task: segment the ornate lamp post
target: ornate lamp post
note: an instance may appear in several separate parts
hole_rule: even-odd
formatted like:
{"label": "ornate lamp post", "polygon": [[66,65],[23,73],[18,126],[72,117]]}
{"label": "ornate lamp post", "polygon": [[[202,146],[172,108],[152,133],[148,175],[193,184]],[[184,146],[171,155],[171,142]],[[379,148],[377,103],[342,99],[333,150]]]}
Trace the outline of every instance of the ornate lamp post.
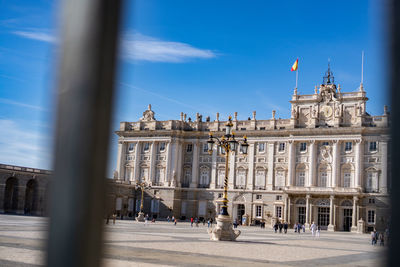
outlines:
{"label": "ornate lamp post", "polygon": [[144,191],[145,189],[149,189],[152,187],[148,185],[144,182],[140,182],[142,183],[137,182],[135,186],[135,188],[136,190],[141,189],[141,199],[140,212],[138,213],[138,217],[135,219],[139,222],[143,222],[145,220],[144,215],[144,204],[143,206],[144,198]]}
{"label": "ornate lamp post", "polygon": [[225,154],[225,169],[224,190],[221,210],[216,220],[217,222],[217,226],[211,230],[208,230],[212,240],[216,240],[233,241],[240,235],[240,231],[233,230],[232,226],[232,222],[230,217],[228,213],[228,182],[229,152],[236,152],[240,143],[241,148],[241,152],[246,155],[248,148],[247,137],[245,136],[240,140],[236,140],[234,134],[232,130],[233,125],[231,116],[230,115],[228,121],[226,125],[226,133],[220,138],[215,137],[210,133],[208,141],[208,151],[211,155],[214,143],[216,143],[221,149],[222,154]]}

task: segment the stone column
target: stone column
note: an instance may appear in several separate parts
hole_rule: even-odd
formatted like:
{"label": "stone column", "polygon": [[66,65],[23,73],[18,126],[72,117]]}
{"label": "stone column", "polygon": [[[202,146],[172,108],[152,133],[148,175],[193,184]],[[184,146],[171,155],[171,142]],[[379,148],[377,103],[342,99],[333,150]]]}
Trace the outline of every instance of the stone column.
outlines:
{"label": "stone column", "polygon": [[287,215],[288,207],[287,209],[288,203],[288,196],[285,196],[285,200],[284,198],[285,201],[283,213],[283,219],[286,223],[287,219]]}
{"label": "stone column", "polygon": [[228,176],[228,189],[233,189],[234,187],[235,182],[236,164],[236,153],[234,153],[230,152],[229,158],[228,169],[229,167]]}
{"label": "stone column", "polygon": [[306,214],[305,227],[308,228],[309,228],[310,224],[309,212],[309,208],[310,202],[309,204],[310,195],[307,194],[306,197]]}
{"label": "stone column", "polygon": [[328,231],[335,231],[334,218],[334,196],[330,196],[330,213],[329,220]]}
{"label": "stone column", "polygon": [[176,170],[177,179],[176,184],[179,187],[181,187],[182,182],[182,178],[183,164],[182,165],[183,159],[183,154],[184,144],[177,140],[176,147],[177,151]]}
{"label": "stone column", "polygon": [[141,148],[141,142],[136,142],[135,151],[135,157],[134,177],[136,182],[139,182],[140,174],[140,166]]}
{"label": "stone column", "polygon": [[291,220],[291,201],[290,196],[288,196],[288,200],[287,215],[287,221],[290,226]]}
{"label": "stone column", "polygon": [[[311,140],[310,143],[310,162],[309,175],[307,179],[307,183],[305,185],[309,187],[312,186],[316,185],[315,181],[316,171],[316,153],[317,149],[315,147],[316,145],[314,140]],[[308,221],[307,222],[308,224]]]}
{"label": "stone column", "polygon": [[149,182],[153,183],[153,182],[155,179],[155,171],[156,165],[155,167],[156,161],[156,155],[157,151],[156,147],[156,143],[154,140],[151,145],[150,152],[150,161],[149,178]]}
{"label": "stone column", "polygon": [[217,181],[217,156],[218,146],[214,145],[213,147],[212,158],[212,163],[211,176],[211,180],[210,187],[211,189],[215,189]]}
{"label": "stone column", "polygon": [[274,186],[274,180],[273,182],[274,172],[274,152],[275,146],[274,142],[266,144],[268,145],[268,165],[267,180],[266,189],[269,190],[273,190]]}
{"label": "stone column", "polygon": [[387,162],[388,156],[388,152],[387,145],[388,147],[387,141],[383,141],[379,143],[379,148],[381,155],[381,176],[379,180],[379,191],[382,193],[387,193],[387,189],[388,185],[387,180],[388,179],[387,174],[388,174],[387,170],[388,166]]}
{"label": "stone column", "polygon": [[170,185],[171,177],[170,171],[171,169],[171,162],[172,158],[171,157],[172,153],[171,144],[172,146],[171,142],[167,142],[166,145],[166,157],[165,161],[166,163],[166,167],[164,181],[162,181],[164,186],[168,186]]}
{"label": "stone column", "polygon": [[308,205],[310,206],[309,210],[309,214],[310,222],[311,224],[314,220],[313,219],[313,210],[314,206],[312,204]]}
{"label": "stone column", "polygon": [[126,148],[126,143],[122,141],[119,141],[118,144],[118,153],[116,170],[118,171],[118,178],[119,180],[123,180],[124,179],[125,167]]}
{"label": "stone column", "polygon": [[340,154],[339,149],[339,143],[337,140],[333,140],[332,162],[332,170],[330,186],[333,188],[334,188],[338,186],[338,181],[340,181],[340,172],[338,172],[338,166],[340,166],[340,162],[338,162],[338,154]]}
{"label": "stone column", "polygon": [[254,143],[250,143],[249,145],[247,158],[248,158],[249,165],[248,168],[248,174],[247,189],[252,190],[254,187],[254,165],[255,149],[255,145]]}
{"label": "stone column", "polygon": [[295,144],[293,140],[290,140],[289,143],[289,149],[288,154],[289,152],[288,169],[288,181],[287,186],[294,186],[295,166]]}
{"label": "stone column", "polygon": [[192,168],[192,180],[190,184],[190,188],[196,188],[198,187],[198,183],[199,165],[199,146],[198,141],[197,141],[193,143],[193,147]]}
{"label": "stone column", "polygon": [[356,144],[355,146],[356,152],[355,150],[356,155],[355,156],[355,175],[354,180],[352,185],[357,188],[361,188],[362,174],[364,160],[363,149],[363,144],[362,140],[356,140]]}
{"label": "stone column", "polygon": [[352,223],[351,232],[357,232],[357,209],[358,205],[357,204],[358,198],[357,196],[353,196],[353,202],[352,219]]}

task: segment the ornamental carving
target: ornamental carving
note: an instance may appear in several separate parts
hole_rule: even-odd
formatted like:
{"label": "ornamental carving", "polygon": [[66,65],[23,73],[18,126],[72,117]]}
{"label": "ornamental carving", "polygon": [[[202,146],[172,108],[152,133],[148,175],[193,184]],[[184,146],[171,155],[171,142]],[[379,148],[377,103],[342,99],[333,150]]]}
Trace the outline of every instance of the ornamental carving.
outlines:
{"label": "ornamental carving", "polygon": [[155,114],[155,112],[151,110],[151,104],[149,104],[147,110],[143,112],[143,117],[140,118],[140,121],[154,121],[156,120],[154,116]]}
{"label": "ornamental carving", "polygon": [[325,146],[321,146],[320,151],[320,161],[324,161],[330,163],[332,162],[332,159],[331,146],[327,145],[323,145]]}

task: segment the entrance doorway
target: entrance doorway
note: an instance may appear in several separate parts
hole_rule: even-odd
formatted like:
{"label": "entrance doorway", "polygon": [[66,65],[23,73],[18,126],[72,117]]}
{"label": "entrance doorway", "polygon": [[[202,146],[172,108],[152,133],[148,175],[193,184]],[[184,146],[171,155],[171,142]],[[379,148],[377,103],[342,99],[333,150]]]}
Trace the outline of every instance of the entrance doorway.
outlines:
{"label": "entrance doorway", "polygon": [[343,230],[346,231],[350,231],[352,224],[352,209],[343,209]]}
{"label": "entrance doorway", "polygon": [[318,207],[318,225],[321,226],[321,229],[326,230],[328,225],[329,225],[330,209],[329,207]]}
{"label": "entrance doorway", "polygon": [[298,207],[298,221],[300,224],[304,224],[305,223],[306,215],[306,207]]}
{"label": "entrance doorway", "polygon": [[243,217],[243,216],[245,213],[245,205],[243,204],[238,204],[237,207],[237,218],[238,222],[240,222],[241,224]]}

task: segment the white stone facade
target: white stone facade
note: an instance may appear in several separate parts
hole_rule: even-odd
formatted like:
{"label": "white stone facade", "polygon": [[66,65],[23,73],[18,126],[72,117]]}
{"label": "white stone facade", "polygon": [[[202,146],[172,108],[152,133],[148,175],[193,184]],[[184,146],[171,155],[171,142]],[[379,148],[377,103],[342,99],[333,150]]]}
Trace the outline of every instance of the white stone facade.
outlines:
{"label": "white stone facade", "polygon": [[[238,152],[229,157],[229,211],[232,218],[241,220],[246,214],[252,224],[261,221],[272,223],[277,219],[287,221],[291,224],[299,222],[309,225],[314,221],[329,230],[357,230],[357,223],[365,224],[365,230],[386,227],[387,222],[389,175],[388,171],[389,117],[386,107],[382,116],[372,116],[366,112],[367,97],[362,85],[357,92],[343,92],[334,83],[332,74],[328,68],[323,84],[310,95],[300,95],[295,88],[291,101],[291,119],[277,119],[273,110],[271,119],[257,120],[255,111],[249,120],[238,120],[235,112],[233,120],[236,136],[247,135],[249,144],[248,156]],[[157,121],[150,105],[138,122],[121,122],[119,131],[118,159],[115,177],[116,182],[131,184],[141,181],[151,183],[150,198],[158,199],[162,204],[157,214],[165,217],[171,211],[176,216],[194,216],[206,218],[217,214],[225,175],[225,158],[215,146],[211,156],[207,151],[206,142],[210,131],[216,136],[223,136],[226,121],[220,121],[218,112],[214,122],[197,114],[194,121],[181,112],[181,120]]]}

